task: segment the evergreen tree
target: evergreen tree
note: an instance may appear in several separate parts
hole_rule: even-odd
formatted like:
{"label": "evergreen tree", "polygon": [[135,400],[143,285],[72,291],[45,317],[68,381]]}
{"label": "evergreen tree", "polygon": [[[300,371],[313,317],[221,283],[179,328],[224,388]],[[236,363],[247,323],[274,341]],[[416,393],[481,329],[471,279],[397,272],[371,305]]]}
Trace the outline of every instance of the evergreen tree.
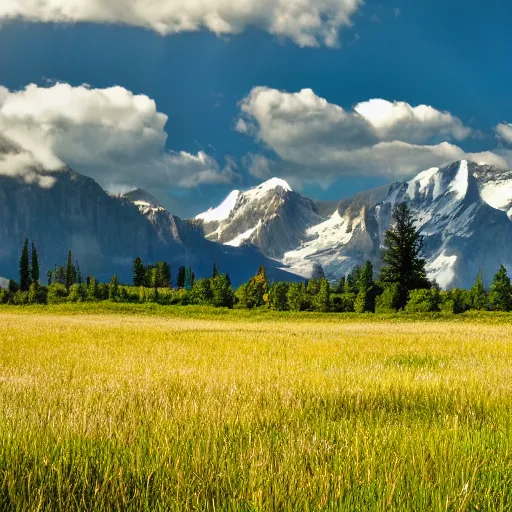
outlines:
{"label": "evergreen tree", "polygon": [[111,281],[109,289],[109,299],[113,301],[117,300],[119,296],[119,284],[118,279],[116,275],[113,275]]}
{"label": "evergreen tree", "polygon": [[148,288],[154,288],[155,286],[155,276],[156,278],[155,268],[152,264],[148,264],[145,269],[144,286]]}
{"label": "evergreen tree", "polygon": [[214,262],[212,272],[212,278],[213,278],[217,277],[219,273],[218,272],[215,260]]}
{"label": "evergreen tree", "polygon": [[304,283],[300,282],[301,283],[294,283],[290,284],[289,289],[287,295],[288,306],[290,310],[295,312],[302,311],[306,308],[306,291]]}
{"label": "evergreen tree", "polygon": [[97,282],[94,276],[89,276],[88,279],[89,283],[87,293],[89,300],[95,300],[100,297],[98,297],[98,289]]}
{"label": "evergreen tree", "polygon": [[53,280],[53,274],[52,270],[48,270],[47,274],[48,282],[48,286],[50,286],[52,284]]}
{"label": "evergreen tree", "polygon": [[393,225],[385,234],[384,250],[382,252],[382,260],[381,279],[382,283],[398,283],[398,303],[399,309],[405,308],[408,300],[408,295],[411,290],[429,288],[430,284],[427,279],[425,269],[426,261],[420,257],[423,241],[420,231],[414,226],[414,219],[406,203],[398,203],[393,210]]}
{"label": "evergreen tree", "polygon": [[8,290],[11,295],[12,295],[18,292],[20,288],[19,287],[19,286],[14,280],[10,279],[8,285]]}
{"label": "evergreen tree", "polygon": [[178,271],[177,278],[177,288],[182,290],[185,286],[185,281],[186,269],[184,266],[180,266]]}
{"label": "evergreen tree", "polygon": [[83,283],[82,275],[80,267],[78,261],[76,261],[76,272],[77,276],[76,281],[78,285],[82,285]]}
{"label": "evergreen tree", "polygon": [[330,285],[328,280],[324,278],[320,280],[320,286],[319,291],[315,298],[314,303],[316,310],[322,312],[326,312],[330,311],[331,306],[330,297]]}
{"label": "evergreen tree", "polygon": [[195,304],[204,305],[211,305],[212,303],[213,295],[211,283],[211,279],[207,278],[197,280],[193,285],[191,292],[192,300]]}
{"label": "evergreen tree", "polygon": [[333,291],[338,294],[343,294],[345,293],[346,283],[346,277],[344,276],[342,276],[339,280],[335,290]]}
{"label": "evergreen tree", "polygon": [[479,311],[483,311],[488,309],[488,299],[486,291],[484,286],[483,281],[482,271],[480,270],[478,274],[475,282],[473,286],[470,291],[471,308]]}
{"label": "evergreen tree", "polygon": [[32,243],[31,250],[31,281],[37,285],[39,283],[40,271],[39,267],[37,251],[34,243]]}
{"label": "evergreen tree", "polygon": [[502,264],[494,277],[493,283],[491,284],[489,296],[489,301],[491,309],[495,311],[505,311],[507,312],[512,310],[512,285],[506,269]]}
{"label": "evergreen tree", "polygon": [[189,291],[192,289],[193,283],[192,270],[190,266],[185,267],[184,286],[185,290]]}
{"label": "evergreen tree", "polygon": [[352,293],[356,295],[359,293],[359,285],[361,277],[362,271],[362,267],[358,265],[353,268],[351,272],[347,275],[346,282],[345,291],[348,293]]}
{"label": "evergreen tree", "polygon": [[218,274],[216,278],[211,279],[212,303],[215,307],[226,307],[231,309],[234,305],[235,296],[230,282],[226,274]]}
{"label": "evergreen tree", "polygon": [[354,305],[355,311],[358,313],[375,312],[375,307],[376,295],[375,284],[373,280],[373,265],[368,260],[361,269],[358,286],[358,294]]}
{"label": "evergreen tree", "polygon": [[67,263],[65,273],[65,285],[67,290],[69,291],[72,285],[76,283],[77,274],[76,273],[76,269],[73,264],[72,261],[72,254],[71,249],[68,253]]}
{"label": "evergreen tree", "polygon": [[230,278],[229,274],[226,273],[225,275],[227,282],[228,283],[231,288],[232,286],[232,282]]}
{"label": "evergreen tree", "polygon": [[171,288],[171,267],[167,262],[163,261],[157,264],[158,270],[159,280],[160,278],[159,286],[163,288]]}
{"label": "evergreen tree", "polygon": [[133,267],[133,286],[138,287],[144,286],[145,282],[146,269],[140,257],[138,257],[134,260]]}
{"label": "evergreen tree", "polygon": [[28,292],[31,284],[31,276],[29,258],[29,244],[27,238],[24,243],[20,260],[19,264],[20,284],[20,291],[24,292]]}
{"label": "evergreen tree", "polygon": [[288,308],[288,300],[289,284],[285,282],[278,282],[273,284],[270,288],[269,293],[269,304],[270,308],[276,311],[286,311]]}

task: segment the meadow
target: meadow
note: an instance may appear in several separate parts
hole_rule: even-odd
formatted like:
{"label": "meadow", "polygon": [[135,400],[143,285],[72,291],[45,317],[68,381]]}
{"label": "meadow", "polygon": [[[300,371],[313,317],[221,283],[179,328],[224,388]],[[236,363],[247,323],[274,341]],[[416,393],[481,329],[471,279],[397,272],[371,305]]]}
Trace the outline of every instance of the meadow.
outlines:
{"label": "meadow", "polygon": [[33,511],[179,511],[319,511],[441,511],[512,511],[512,314],[400,316],[279,313],[149,305],[71,304],[39,307],[0,307],[0,510]]}

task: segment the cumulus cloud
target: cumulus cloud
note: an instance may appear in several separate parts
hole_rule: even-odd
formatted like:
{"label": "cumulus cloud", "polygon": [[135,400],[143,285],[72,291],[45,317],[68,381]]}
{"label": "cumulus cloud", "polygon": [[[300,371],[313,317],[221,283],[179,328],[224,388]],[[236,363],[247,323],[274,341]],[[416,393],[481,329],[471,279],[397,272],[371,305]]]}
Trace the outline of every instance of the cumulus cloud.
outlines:
{"label": "cumulus cloud", "polygon": [[344,26],[350,26],[352,17],[362,4],[363,0],[183,0],[86,0],[3,0],[0,4],[0,21],[19,18],[31,21],[63,23],[85,22],[104,23],[113,23],[148,28],[163,35],[187,31],[196,31],[204,28],[218,35],[240,33],[250,26],[258,27],[273,35],[289,38],[297,44],[304,47],[315,47],[321,44],[331,47],[337,46],[339,30]]}
{"label": "cumulus cloud", "polygon": [[38,182],[42,186],[51,186],[51,179],[42,171],[57,170],[67,165],[94,178],[104,186],[114,189],[133,186],[166,186],[191,187],[201,184],[227,183],[236,178],[236,174],[229,165],[221,169],[216,161],[202,151],[195,155],[184,152],[165,151],[167,136],[165,129],[168,117],[159,112],[154,101],[143,95],[136,95],[121,87],[114,87],[106,89],[93,89],[85,85],[76,88],[62,82],[49,87],[27,86],[24,90],[12,92],[0,87],[0,174],[24,177],[27,182]]}
{"label": "cumulus cloud", "polygon": [[[390,102],[378,98],[357,104],[352,110],[348,111],[318,96],[309,88],[296,93],[290,93],[264,87],[255,87],[239,105],[241,113],[236,125],[237,130],[250,136],[276,153],[282,160],[273,162],[265,161],[265,169],[285,175],[300,175],[305,180],[311,180],[327,185],[344,175],[388,175],[392,177],[403,177],[425,168],[463,158],[469,158],[500,165],[505,164],[505,159],[494,153],[469,154],[452,142],[466,139],[472,135],[472,130],[459,119],[448,112],[443,112],[426,105],[412,106],[404,102]],[[253,156],[250,162],[258,161]]]}
{"label": "cumulus cloud", "polygon": [[499,138],[504,142],[512,145],[512,124],[506,123],[499,123],[496,128],[496,132]]}

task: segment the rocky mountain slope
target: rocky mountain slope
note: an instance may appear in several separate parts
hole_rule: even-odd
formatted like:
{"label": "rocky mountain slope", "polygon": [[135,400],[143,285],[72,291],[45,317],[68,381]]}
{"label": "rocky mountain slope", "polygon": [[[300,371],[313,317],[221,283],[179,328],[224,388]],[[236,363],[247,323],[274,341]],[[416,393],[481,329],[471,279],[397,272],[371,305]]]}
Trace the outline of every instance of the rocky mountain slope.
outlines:
{"label": "rocky mountain slope", "polygon": [[244,282],[255,273],[260,265],[265,265],[269,274],[277,279],[297,279],[294,275],[279,269],[282,265],[265,257],[254,247],[227,247],[205,240],[200,228],[173,215],[158,204],[145,191],[135,191],[123,197],[111,197],[96,182],[69,169],[50,174],[56,179],[52,187],[43,188],[37,183],[28,184],[24,181],[9,177],[0,176],[0,277],[17,277],[19,253],[25,237],[34,241],[38,249],[42,278],[55,263],[64,264],[69,248],[78,261],[84,274],[93,274],[104,281],[116,273],[124,282],[130,282],[133,259],[139,255],[146,263],[167,260],[176,272],[178,265],[191,265],[198,277],[210,275],[214,260],[220,271],[228,271],[235,284]]}
{"label": "rocky mountain slope", "polygon": [[[429,276],[445,288],[456,286],[470,287],[479,269],[483,270],[484,278],[488,283],[502,262],[512,270],[512,223],[508,215],[512,216],[512,172],[470,162],[461,161],[442,168],[433,168],[421,173],[409,182],[401,182],[375,189],[341,201],[333,215],[327,219],[321,219],[312,202],[293,192],[287,184],[274,179],[258,188],[237,195],[222,220],[209,223],[200,215],[208,239],[234,245],[244,242],[254,244],[267,256],[277,258],[298,273],[307,277],[316,261],[322,265],[328,277],[336,279],[367,259],[378,266],[384,234],[390,225],[393,206],[400,201],[408,203],[424,236],[424,255],[427,259]],[[279,233],[275,238],[267,233]]]}

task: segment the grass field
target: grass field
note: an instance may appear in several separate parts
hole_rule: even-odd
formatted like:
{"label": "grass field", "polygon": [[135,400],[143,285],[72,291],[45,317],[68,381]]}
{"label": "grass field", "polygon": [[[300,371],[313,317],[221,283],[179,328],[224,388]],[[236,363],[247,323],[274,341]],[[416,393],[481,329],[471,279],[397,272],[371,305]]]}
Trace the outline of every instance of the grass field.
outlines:
{"label": "grass field", "polygon": [[0,510],[90,511],[255,510],[439,511],[512,510],[512,324],[509,316],[494,316],[421,319],[364,316],[247,313],[192,308],[92,307],[0,308]]}

